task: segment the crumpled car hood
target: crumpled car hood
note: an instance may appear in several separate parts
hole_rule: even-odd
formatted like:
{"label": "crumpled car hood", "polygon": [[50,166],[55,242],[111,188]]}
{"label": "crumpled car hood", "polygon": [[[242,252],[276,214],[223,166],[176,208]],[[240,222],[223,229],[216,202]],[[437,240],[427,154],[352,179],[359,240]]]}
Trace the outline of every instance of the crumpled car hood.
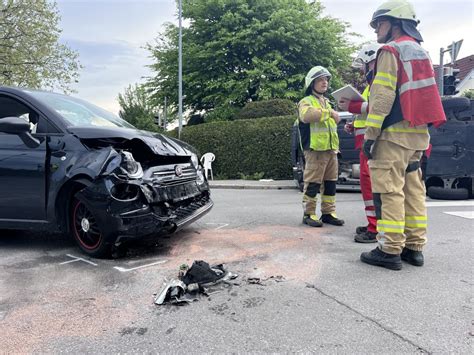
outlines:
{"label": "crumpled car hood", "polygon": [[148,146],[155,154],[166,156],[189,156],[195,151],[187,143],[156,133],[134,129],[114,127],[69,127],[68,131],[76,136],[80,139],[120,139],[129,140],[138,139]]}

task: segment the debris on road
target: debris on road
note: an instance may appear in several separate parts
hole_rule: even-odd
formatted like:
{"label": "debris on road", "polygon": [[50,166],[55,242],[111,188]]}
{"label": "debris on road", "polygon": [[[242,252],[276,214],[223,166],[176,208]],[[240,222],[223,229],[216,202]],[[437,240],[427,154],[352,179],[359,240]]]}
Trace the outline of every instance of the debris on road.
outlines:
{"label": "debris on road", "polygon": [[266,278],[252,277],[248,277],[246,281],[247,281],[248,284],[255,284],[263,286],[267,286],[267,281],[273,281],[277,282],[277,283],[286,281],[284,277],[281,275],[278,275],[274,276],[270,276]]}
{"label": "debris on road", "polygon": [[193,302],[199,299],[200,295],[206,296],[219,291],[214,288],[218,285],[234,285],[229,282],[239,276],[226,270],[222,264],[216,265],[211,267],[206,261],[195,261],[190,269],[186,264],[181,265],[178,274],[178,279],[173,279],[165,282],[160,292],[155,295],[154,303],[158,305],[168,304],[181,305]]}

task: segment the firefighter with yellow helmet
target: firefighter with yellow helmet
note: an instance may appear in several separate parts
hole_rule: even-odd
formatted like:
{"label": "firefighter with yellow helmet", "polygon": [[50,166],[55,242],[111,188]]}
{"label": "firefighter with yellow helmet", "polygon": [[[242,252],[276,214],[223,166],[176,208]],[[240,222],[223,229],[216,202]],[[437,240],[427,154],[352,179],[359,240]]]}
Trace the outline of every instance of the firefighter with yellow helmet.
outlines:
{"label": "firefighter with yellow helmet", "polygon": [[420,160],[429,143],[428,123],[438,126],[444,123],[446,119],[436,85],[432,63],[427,53],[419,44],[424,40],[416,28],[419,22],[412,5],[406,0],[393,0],[384,2],[374,13],[370,25],[374,28],[377,35],[377,42],[383,44],[377,55],[374,78],[370,90],[369,109],[366,122],[367,127],[364,137],[363,151],[369,160],[372,189],[377,221],[377,248],[360,256],[362,262],[395,270],[402,269],[402,260],[416,266],[422,266],[424,262],[423,249],[426,243],[427,216],[425,202],[425,188],[420,167]]}
{"label": "firefighter with yellow helmet", "polygon": [[[300,140],[305,158],[303,202],[304,215],[302,223],[312,227],[320,227],[325,223],[340,226],[345,222],[337,217],[335,205],[336,183],[338,176],[338,163],[337,154],[339,150],[339,140],[337,132],[337,125],[340,120],[338,113],[332,109],[330,103],[323,95],[327,91],[331,74],[327,69],[321,66],[314,66],[307,74],[305,78],[305,96],[298,104]],[[321,197],[321,218],[316,217],[317,194],[323,186],[323,193]]]}

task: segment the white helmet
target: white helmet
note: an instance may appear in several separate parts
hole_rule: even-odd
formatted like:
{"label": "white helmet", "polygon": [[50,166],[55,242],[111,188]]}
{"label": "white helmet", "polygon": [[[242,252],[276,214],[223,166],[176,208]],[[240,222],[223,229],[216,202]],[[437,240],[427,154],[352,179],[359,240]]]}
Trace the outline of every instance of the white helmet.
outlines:
{"label": "white helmet", "polygon": [[382,45],[378,43],[370,43],[365,45],[364,45],[359,52],[357,56],[353,61],[352,63],[352,67],[358,69],[362,68],[367,64],[376,59],[376,55],[378,50]]}
{"label": "white helmet", "polygon": [[320,77],[326,77],[331,78],[331,74],[330,73],[325,67],[320,66],[316,66],[312,68],[311,68],[309,72],[307,74],[305,78],[305,90],[309,90],[308,89],[312,84],[314,80]]}

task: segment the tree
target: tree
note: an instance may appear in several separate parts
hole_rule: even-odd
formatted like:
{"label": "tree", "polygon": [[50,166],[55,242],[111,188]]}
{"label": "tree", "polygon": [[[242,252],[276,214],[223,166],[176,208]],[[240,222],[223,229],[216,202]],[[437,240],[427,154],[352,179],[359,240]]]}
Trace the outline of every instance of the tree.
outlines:
{"label": "tree", "polygon": [[[324,65],[334,74],[332,82],[334,89],[341,84],[340,70],[349,66],[355,48],[349,43],[346,23],[322,15],[322,6],[319,1],[289,0],[183,0],[183,17],[189,22],[189,26],[183,29],[183,88],[185,109],[194,112],[228,106],[242,107],[246,102],[277,98],[286,98],[295,101],[301,98],[304,76],[311,67],[317,65]],[[178,47],[178,28],[168,23],[163,33],[148,48],[155,63],[150,66],[154,74],[146,84],[152,93],[152,97],[158,104],[166,96],[173,102],[177,103]]]}
{"label": "tree", "polygon": [[119,116],[139,129],[151,131],[161,131],[158,126],[154,123],[155,109],[151,104],[145,89],[142,85],[135,84],[134,86],[130,85],[126,88],[124,93],[118,95],[118,101],[121,108],[119,112]]}
{"label": "tree", "polygon": [[464,91],[463,91],[461,95],[463,97],[465,97],[471,99],[471,100],[474,99],[474,89],[468,89]]}
{"label": "tree", "polygon": [[65,45],[58,42],[61,31],[58,26],[60,18],[55,2],[44,0],[0,0],[0,85],[20,86],[38,89],[58,89],[66,93],[71,92],[70,84],[77,81],[80,65],[78,61],[78,53],[72,50]]}

